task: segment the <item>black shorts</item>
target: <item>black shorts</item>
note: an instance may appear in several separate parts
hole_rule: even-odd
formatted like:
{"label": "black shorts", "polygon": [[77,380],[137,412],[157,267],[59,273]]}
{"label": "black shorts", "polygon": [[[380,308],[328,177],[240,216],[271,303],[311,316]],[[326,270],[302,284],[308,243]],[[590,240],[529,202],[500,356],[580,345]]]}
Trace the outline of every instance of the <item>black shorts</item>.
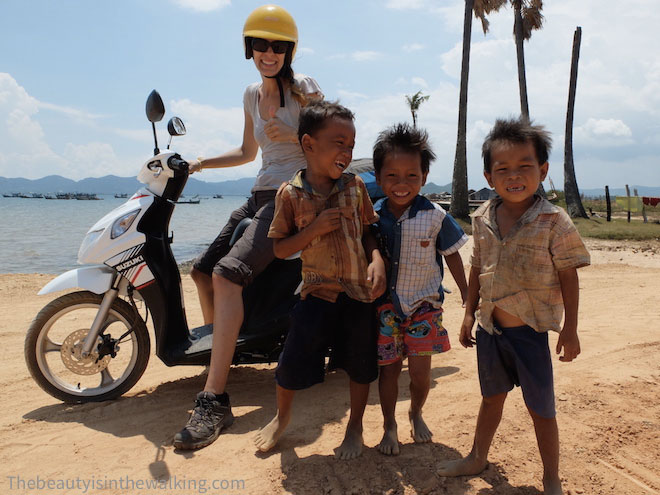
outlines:
{"label": "black shorts", "polygon": [[292,313],[292,323],[281,354],[276,372],[276,381],[281,387],[291,390],[305,389],[323,381],[325,372],[325,357],[330,348],[330,369],[343,368],[353,381],[362,384],[368,384],[378,377],[377,354],[377,333],[373,304],[356,301],[341,293],[334,303],[310,296],[298,303]]}
{"label": "black shorts", "polygon": [[[195,259],[193,267],[198,270],[208,275],[215,273],[224,277],[232,282],[245,287],[275,259],[273,251],[273,241],[267,236],[274,213],[274,200],[277,190],[255,191],[244,205],[233,211],[228,222],[216,238],[207,249]],[[243,218],[252,218],[252,222],[247,228],[239,240],[230,248],[229,243],[235,228]]]}

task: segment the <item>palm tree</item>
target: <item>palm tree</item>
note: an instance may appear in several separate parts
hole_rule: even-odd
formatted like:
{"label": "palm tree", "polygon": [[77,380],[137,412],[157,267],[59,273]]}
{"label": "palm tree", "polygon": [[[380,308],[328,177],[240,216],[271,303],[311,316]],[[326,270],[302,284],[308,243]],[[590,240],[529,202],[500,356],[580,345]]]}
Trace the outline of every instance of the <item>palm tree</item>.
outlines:
{"label": "palm tree", "polygon": [[[465,6],[462,61],[459,101],[459,111],[456,152],[454,166],[452,184],[452,197],[450,211],[453,216],[466,219],[469,214],[469,205],[467,181],[466,135],[467,100],[471,35],[472,13],[481,21],[484,34],[489,31],[489,22],[486,15],[499,11],[505,5],[510,2],[514,9],[514,33],[517,54],[520,98],[521,102],[521,113],[525,118],[529,119],[523,45],[523,41],[530,39],[532,31],[541,28],[543,20],[541,13],[542,5],[542,0],[465,0]],[[545,196],[543,185],[539,184],[538,192]]]}
{"label": "palm tree", "polygon": [[529,120],[529,111],[526,81],[523,41],[530,39],[533,30],[541,29],[544,17],[541,13],[543,5],[542,0],[511,0],[514,11],[514,35],[516,47],[521,111],[522,116]]}
{"label": "palm tree", "polygon": [[413,120],[413,126],[416,127],[417,116],[417,112],[422,103],[430,98],[430,95],[423,95],[421,90],[413,95],[406,95],[406,99],[411,111],[412,116]]}
{"label": "palm tree", "polygon": [[[514,12],[514,38],[516,47],[521,113],[522,116],[529,119],[529,109],[527,93],[525,64],[523,42],[530,39],[533,31],[542,28],[544,18],[541,12],[543,7],[543,0],[508,0],[512,5]],[[481,18],[485,33],[488,27],[488,21],[483,18],[484,14],[498,11],[507,3],[507,0],[475,0],[474,10],[476,16]]]}
{"label": "palm tree", "polygon": [[472,13],[481,20],[484,35],[488,32],[489,22],[485,15],[500,8],[508,0],[465,0],[464,26],[462,52],[462,60],[459,102],[457,140],[452,182],[452,195],[450,207],[451,214],[457,218],[467,219],[469,215],[469,206],[467,172],[466,141],[466,131],[468,88],[470,49],[471,45]]}
{"label": "palm tree", "polygon": [[574,36],[568,100],[565,134],[564,165],[564,190],[568,213],[573,218],[579,217],[588,218],[581,201],[575,173],[573,155],[573,123],[578,67],[579,55],[581,39],[581,27],[577,27]]}

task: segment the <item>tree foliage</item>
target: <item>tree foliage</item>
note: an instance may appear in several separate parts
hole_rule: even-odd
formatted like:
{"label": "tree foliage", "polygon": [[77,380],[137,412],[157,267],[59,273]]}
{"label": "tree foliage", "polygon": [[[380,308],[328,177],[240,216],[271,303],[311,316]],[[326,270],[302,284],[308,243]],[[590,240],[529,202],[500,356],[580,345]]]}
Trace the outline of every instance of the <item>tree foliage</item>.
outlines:
{"label": "tree foliage", "polygon": [[406,99],[411,111],[413,122],[413,126],[416,127],[417,117],[417,113],[422,103],[426,101],[430,98],[430,95],[423,95],[421,90],[412,95],[406,95]]}

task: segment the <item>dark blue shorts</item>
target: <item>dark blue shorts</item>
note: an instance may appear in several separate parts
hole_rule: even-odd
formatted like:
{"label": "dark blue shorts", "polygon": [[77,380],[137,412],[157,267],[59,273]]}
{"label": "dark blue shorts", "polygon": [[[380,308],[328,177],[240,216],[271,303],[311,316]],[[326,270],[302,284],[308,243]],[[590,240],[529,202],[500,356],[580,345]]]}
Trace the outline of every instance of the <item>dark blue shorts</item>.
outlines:
{"label": "dark blue shorts", "polygon": [[285,389],[298,390],[308,388],[324,380],[325,370],[325,357],[330,349],[330,369],[343,368],[353,381],[362,384],[368,384],[377,378],[378,373],[376,345],[377,333],[373,304],[356,301],[341,293],[334,303],[310,296],[298,303],[293,310],[291,324],[276,371],[276,383]]}
{"label": "dark blue shorts", "polygon": [[528,326],[499,329],[502,335],[491,335],[479,326],[476,333],[478,368],[482,397],[488,397],[508,392],[516,385],[520,385],[526,406],[541,417],[552,418],[556,416],[552,364],[547,333],[540,333]]}

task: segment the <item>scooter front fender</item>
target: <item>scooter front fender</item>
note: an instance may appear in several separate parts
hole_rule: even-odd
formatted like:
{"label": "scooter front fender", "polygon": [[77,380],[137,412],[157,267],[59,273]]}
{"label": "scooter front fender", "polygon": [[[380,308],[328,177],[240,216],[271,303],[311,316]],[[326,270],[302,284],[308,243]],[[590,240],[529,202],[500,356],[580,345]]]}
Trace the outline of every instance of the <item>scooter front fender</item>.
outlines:
{"label": "scooter front fender", "polygon": [[44,286],[37,294],[42,295],[57,291],[74,288],[80,288],[85,289],[97,294],[102,294],[108,291],[111,287],[116,276],[116,271],[105,265],[92,265],[70,270],[60,275]]}

